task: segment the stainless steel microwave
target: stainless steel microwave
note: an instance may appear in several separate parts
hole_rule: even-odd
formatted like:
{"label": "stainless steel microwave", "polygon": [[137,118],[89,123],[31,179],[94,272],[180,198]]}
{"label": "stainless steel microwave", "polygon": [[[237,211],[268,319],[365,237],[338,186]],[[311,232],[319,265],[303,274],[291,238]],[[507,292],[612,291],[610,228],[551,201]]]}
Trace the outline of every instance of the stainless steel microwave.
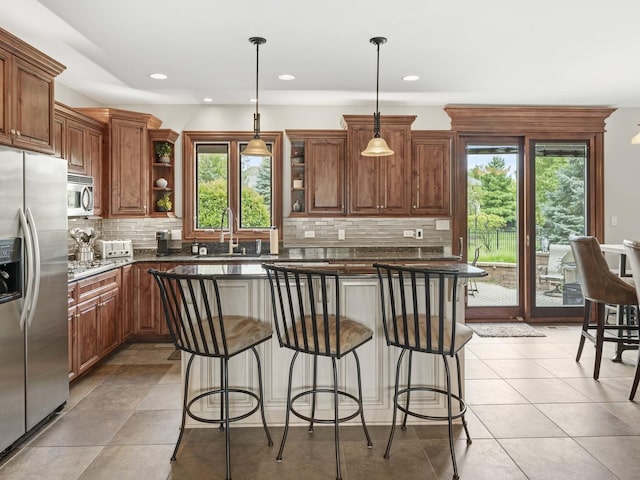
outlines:
{"label": "stainless steel microwave", "polygon": [[79,216],[88,216],[94,214],[94,181],[93,177],[89,176],[73,174],[68,174],[67,193],[67,209],[68,217]]}

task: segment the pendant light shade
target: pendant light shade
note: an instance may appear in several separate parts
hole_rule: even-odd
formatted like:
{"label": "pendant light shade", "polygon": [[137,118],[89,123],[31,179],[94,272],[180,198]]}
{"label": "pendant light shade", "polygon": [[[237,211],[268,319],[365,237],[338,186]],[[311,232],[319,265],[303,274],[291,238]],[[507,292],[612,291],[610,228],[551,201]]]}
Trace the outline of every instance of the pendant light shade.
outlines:
{"label": "pendant light shade", "polygon": [[245,149],[241,151],[241,155],[262,156],[266,156],[271,157],[272,155],[265,143],[260,137],[260,120],[258,96],[259,91],[258,87],[259,83],[259,45],[266,43],[266,39],[259,37],[252,37],[248,40],[256,46],[256,111],[254,115],[254,136]]}
{"label": "pendant light shade", "polygon": [[374,114],[374,137],[369,142],[365,150],[361,152],[361,155],[372,157],[393,155],[394,151],[390,149],[385,140],[380,137],[380,114],[378,106],[379,86],[379,69],[380,45],[386,43],[387,39],[384,37],[374,37],[370,39],[370,43],[376,45],[377,53],[376,82],[376,110]]}
{"label": "pendant light shade", "polygon": [[631,143],[632,144],[640,144],[640,133],[638,133],[632,138]]}

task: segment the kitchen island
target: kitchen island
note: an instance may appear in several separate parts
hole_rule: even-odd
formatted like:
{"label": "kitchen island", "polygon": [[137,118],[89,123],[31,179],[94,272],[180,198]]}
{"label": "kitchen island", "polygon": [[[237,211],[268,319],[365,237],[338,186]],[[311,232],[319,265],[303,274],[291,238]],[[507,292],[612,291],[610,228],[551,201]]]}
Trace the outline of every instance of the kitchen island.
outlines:
{"label": "kitchen island", "polygon": [[[395,363],[400,350],[386,346],[381,319],[378,279],[370,263],[357,267],[357,272],[347,263],[314,262],[316,267],[340,271],[340,309],[343,315],[363,323],[374,331],[373,340],[360,347],[358,352],[363,368],[362,375],[364,406],[367,424],[389,424],[392,417],[392,401]],[[218,277],[223,313],[230,315],[248,316],[272,323],[272,307],[266,275],[258,263],[225,264],[200,262],[196,264],[179,265],[171,270],[175,273]],[[274,331],[273,339],[257,347],[263,363],[265,411],[269,425],[283,425],[286,408],[287,370],[293,351],[280,348]],[[196,358],[192,367],[190,396],[216,387],[219,383],[219,362]],[[230,385],[242,388],[257,389],[258,381],[255,363],[246,351],[234,358],[229,365]],[[424,356],[413,368],[412,383],[442,384],[444,377],[442,362],[434,356]],[[445,400],[431,393],[420,397],[411,398],[417,412],[432,415],[443,415],[446,411]],[[465,264],[442,261],[421,263],[460,272],[459,282],[464,283],[468,278],[486,275],[483,270]],[[309,387],[312,376],[312,362],[309,356],[304,355],[294,373],[294,391]],[[353,359],[348,356],[339,363],[339,383],[352,385],[356,370]],[[215,400],[192,407],[201,416],[217,417],[220,406]],[[331,386],[329,359],[321,358],[319,362],[318,385]],[[331,399],[320,396],[316,405],[317,413],[324,418],[331,418],[332,412]],[[231,399],[232,415],[252,409],[252,398]],[[448,298],[448,303],[457,302],[457,322],[464,323],[464,289],[460,288],[456,299]],[[260,424],[259,417],[254,416],[241,421],[244,425],[256,426]],[[187,426],[197,428],[212,426],[188,419]],[[297,403],[302,411],[311,408],[309,397],[307,406],[302,398]],[[182,355],[183,373],[187,358]],[[291,419],[294,423],[303,424],[302,420]]]}

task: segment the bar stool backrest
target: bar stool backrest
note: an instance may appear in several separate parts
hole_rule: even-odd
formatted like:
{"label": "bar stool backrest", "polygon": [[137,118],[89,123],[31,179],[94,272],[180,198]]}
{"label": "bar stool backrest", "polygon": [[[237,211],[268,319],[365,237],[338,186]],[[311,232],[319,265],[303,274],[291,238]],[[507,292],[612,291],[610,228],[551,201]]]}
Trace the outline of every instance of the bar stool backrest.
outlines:
{"label": "bar stool backrest", "polygon": [[215,278],[190,275],[169,273],[150,269],[149,273],[153,275],[159,287],[166,320],[173,343],[176,348],[194,354],[214,357],[229,356],[229,350],[226,338],[218,284]]}
{"label": "bar stool backrest", "polygon": [[639,298],[640,298],[640,241],[628,240],[624,240],[623,242],[633,277],[634,281],[635,288]]}
{"label": "bar stool backrest", "polygon": [[456,354],[456,303],[458,284],[458,272],[447,270],[375,263],[374,266],[377,271],[379,282],[383,324],[387,344],[402,348],[430,353],[452,355]]}
{"label": "bar stool backrest", "polygon": [[305,268],[277,266],[270,264],[262,264],[268,275],[275,326],[280,346],[307,353],[340,358],[344,353],[341,348],[340,339],[341,318],[340,311],[339,273],[335,271],[322,271]]}

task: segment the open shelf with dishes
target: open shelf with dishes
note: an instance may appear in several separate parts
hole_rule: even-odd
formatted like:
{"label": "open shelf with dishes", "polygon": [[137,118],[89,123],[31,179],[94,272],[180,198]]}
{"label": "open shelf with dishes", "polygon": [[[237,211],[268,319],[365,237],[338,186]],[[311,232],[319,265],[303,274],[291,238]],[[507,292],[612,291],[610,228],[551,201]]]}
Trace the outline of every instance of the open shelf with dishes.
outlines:
{"label": "open shelf with dishes", "polygon": [[305,160],[305,141],[301,140],[296,140],[291,142],[291,155],[290,159],[291,167],[291,214],[305,214],[305,169],[306,165]]}
{"label": "open shelf with dishes", "polygon": [[150,200],[151,204],[150,216],[155,217],[171,217],[175,216],[174,210],[175,206],[175,142],[180,134],[169,129],[148,129],[150,147],[150,180],[151,184],[150,193]]}

